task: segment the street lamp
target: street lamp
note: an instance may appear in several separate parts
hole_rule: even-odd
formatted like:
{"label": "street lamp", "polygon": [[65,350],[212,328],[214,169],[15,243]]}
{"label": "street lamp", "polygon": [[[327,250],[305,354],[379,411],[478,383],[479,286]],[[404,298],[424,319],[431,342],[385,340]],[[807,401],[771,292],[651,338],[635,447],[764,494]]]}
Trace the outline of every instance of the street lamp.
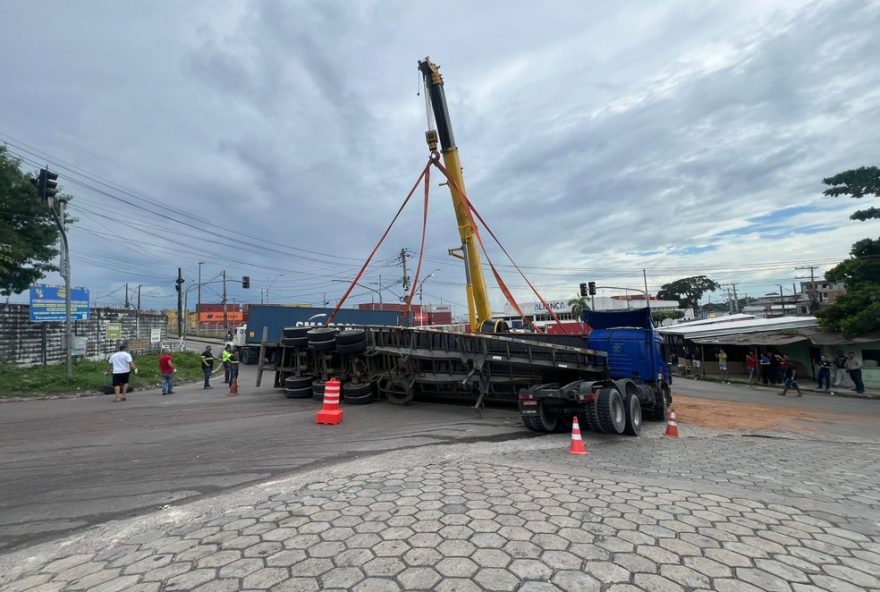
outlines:
{"label": "street lamp", "polygon": [[429,274],[421,280],[418,286],[419,299],[420,313],[420,319],[419,326],[422,326],[424,323],[424,318],[423,299],[422,288],[423,284],[437,272],[441,269],[435,269]]}
{"label": "street lamp", "polygon": [[[270,303],[269,302],[269,291],[274,285],[278,278],[282,277],[285,274],[279,274],[274,277],[269,285],[265,289],[265,296],[266,304]],[[261,304],[263,304],[263,290],[261,287]]]}
{"label": "street lamp", "polygon": [[[372,292],[378,294],[380,306],[382,303],[382,295],[381,291],[370,287],[360,283],[361,282],[354,282],[354,284]],[[332,279],[331,282],[351,283],[346,280]]]}

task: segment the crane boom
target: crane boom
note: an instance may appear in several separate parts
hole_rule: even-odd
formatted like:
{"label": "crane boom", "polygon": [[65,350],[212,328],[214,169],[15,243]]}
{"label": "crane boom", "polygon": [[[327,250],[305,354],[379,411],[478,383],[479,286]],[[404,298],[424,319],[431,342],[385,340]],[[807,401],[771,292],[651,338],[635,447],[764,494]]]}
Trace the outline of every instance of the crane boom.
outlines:
{"label": "crane boom", "polygon": [[419,69],[423,76],[429,110],[429,122],[432,116],[437,129],[430,129],[426,135],[430,149],[435,150],[439,139],[443,161],[452,182],[448,183],[451,194],[461,241],[461,257],[465,261],[466,290],[471,331],[480,332],[484,324],[493,319],[479,253],[470,219],[460,191],[465,189],[458,149],[455,143],[445,96],[444,85],[438,66],[427,57],[419,62]]}

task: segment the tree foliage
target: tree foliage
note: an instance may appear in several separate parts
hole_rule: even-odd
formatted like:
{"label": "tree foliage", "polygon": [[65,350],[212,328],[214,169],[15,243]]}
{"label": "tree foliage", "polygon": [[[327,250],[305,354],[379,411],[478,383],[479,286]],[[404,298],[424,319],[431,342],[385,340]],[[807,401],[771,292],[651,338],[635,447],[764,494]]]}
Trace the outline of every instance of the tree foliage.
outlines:
{"label": "tree foliage", "polygon": [[[843,195],[859,199],[866,196],[880,196],[880,168],[872,166],[848,170],[828,178],[823,179],[823,183],[832,186],[823,192],[826,196],[837,197]],[[880,218],[880,209],[874,207],[854,212],[850,218],[855,220],[862,220]]]}
{"label": "tree foliage", "polygon": [[579,296],[568,301],[568,304],[571,308],[571,313],[574,318],[580,320],[584,311],[589,311],[590,309],[588,297]]}
{"label": "tree foliage", "polygon": [[672,320],[683,318],[684,312],[680,310],[666,310],[664,311],[652,310],[651,315],[654,322],[658,324],[662,323],[665,319],[674,319]]}
{"label": "tree foliage", "polygon": [[681,304],[686,305],[691,308],[696,312],[698,308],[700,300],[705,293],[717,290],[721,285],[705,276],[701,275],[680,279],[662,286],[657,295],[659,299],[666,300],[678,300]]}
{"label": "tree foliage", "polygon": [[58,270],[51,260],[58,255],[57,243],[59,232],[50,211],[39,199],[31,176],[21,170],[20,161],[10,156],[5,148],[0,145],[0,294],[6,296],[24,291],[50,271]]}
{"label": "tree foliage", "polygon": [[841,333],[848,338],[880,331],[880,283],[869,283],[856,286],[837,298],[832,306],[820,310],[817,314],[823,327],[827,330]]}
{"label": "tree foliage", "polygon": [[[836,299],[832,305],[820,310],[817,315],[823,328],[852,337],[880,331],[880,239],[865,238],[854,243],[850,252],[851,257],[826,272],[825,279],[831,282],[844,282],[847,292]],[[837,197],[843,195],[859,199],[865,196],[880,196],[880,168],[873,166],[849,170],[823,180],[830,188],[824,191],[825,195]],[[880,208],[869,208],[852,213],[851,219],[863,221],[880,217]]]}

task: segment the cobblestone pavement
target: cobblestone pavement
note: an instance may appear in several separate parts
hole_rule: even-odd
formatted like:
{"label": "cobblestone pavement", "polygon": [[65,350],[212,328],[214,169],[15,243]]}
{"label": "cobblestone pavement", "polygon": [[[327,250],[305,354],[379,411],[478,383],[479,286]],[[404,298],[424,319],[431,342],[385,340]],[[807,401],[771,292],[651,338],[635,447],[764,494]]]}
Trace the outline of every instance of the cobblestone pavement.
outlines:
{"label": "cobblestone pavement", "polygon": [[880,529],[878,522],[878,445],[819,440],[736,437],[709,432],[676,441],[662,440],[655,425],[639,438],[586,438],[591,456],[569,457],[564,435],[506,443],[456,445],[371,458],[166,510],[148,518],[112,523],[80,535],[0,557],[0,588],[6,592],[70,590],[121,591],[237,590],[382,592],[399,590],[548,592],[553,591],[662,592],[715,590],[723,592],[788,592],[880,590]]}

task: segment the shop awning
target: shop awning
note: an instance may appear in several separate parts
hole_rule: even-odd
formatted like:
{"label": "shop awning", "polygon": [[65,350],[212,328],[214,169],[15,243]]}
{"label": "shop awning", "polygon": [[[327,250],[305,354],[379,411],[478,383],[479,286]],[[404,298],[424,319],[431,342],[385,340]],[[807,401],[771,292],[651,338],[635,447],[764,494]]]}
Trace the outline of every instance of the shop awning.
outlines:
{"label": "shop awning", "polygon": [[810,338],[804,335],[787,333],[778,331],[773,331],[769,332],[757,332],[753,333],[696,338],[691,340],[695,343],[703,344],[741,346],[780,346],[810,340]]}

